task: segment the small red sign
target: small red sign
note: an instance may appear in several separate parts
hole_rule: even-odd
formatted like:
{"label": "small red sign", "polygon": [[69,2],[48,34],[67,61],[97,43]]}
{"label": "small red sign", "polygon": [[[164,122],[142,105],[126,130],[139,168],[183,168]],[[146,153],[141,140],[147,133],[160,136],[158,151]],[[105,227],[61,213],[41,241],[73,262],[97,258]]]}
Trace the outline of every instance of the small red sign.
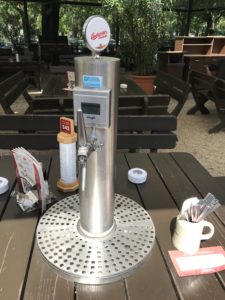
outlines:
{"label": "small red sign", "polygon": [[175,268],[177,272],[180,277],[187,276],[196,275],[200,275],[213,273],[221,271],[225,269],[225,253],[224,249],[220,246],[216,246],[212,247],[208,247],[200,248],[198,252],[192,255],[188,255],[178,250],[174,250],[168,251],[171,259]]}
{"label": "small red sign", "polygon": [[63,118],[61,118],[60,121],[60,131],[63,132],[68,133],[66,134],[71,134],[71,124],[70,120]]}

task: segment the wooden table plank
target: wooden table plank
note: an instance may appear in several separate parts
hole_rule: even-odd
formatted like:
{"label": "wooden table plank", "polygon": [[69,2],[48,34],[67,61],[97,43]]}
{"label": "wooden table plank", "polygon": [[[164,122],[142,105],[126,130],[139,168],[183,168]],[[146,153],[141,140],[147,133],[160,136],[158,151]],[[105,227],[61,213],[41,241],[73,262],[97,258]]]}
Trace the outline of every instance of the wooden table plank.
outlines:
{"label": "wooden table plank", "polygon": [[[195,188],[195,184],[193,185],[190,181],[186,174],[185,170],[180,169],[178,165],[174,164],[174,160],[172,156],[169,156],[162,153],[159,157],[153,154],[151,157],[154,164],[157,165],[157,169],[161,176],[174,200],[179,208],[180,209],[184,200],[193,196],[201,197],[200,193]],[[214,218],[210,217],[208,219],[215,227],[215,233],[213,237],[209,240],[202,242],[202,246],[208,247],[207,246],[225,245],[225,238],[223,233],[222,236],[219,230],[220,229],[215,222]],[[221,283],[224,288],[224,279],[221,272],[219,278],[222,278]],[[208,275],[209,282],[207,283],[211,284],[210,280],[210,276],[212,279],[215,275]],[[193,168],[192,172],[195,170]],[[185,199],[182,198],[185,196]],[[176,178],[176,180],[173,179]]]}
{"label": "wooden table plank", "polygon": [[144,263],[137,271],[126,279],[127,294],[129,300],[134,300],[139,299],[143,300],[156,299],[154,300],[163,299],[178,299],[175,288],[171,279],[170,274],[168,274],[167,268],[158,245],[158,242],[156,241],[149,260]]}
{"label": "wooden table plank", "polygon": [[[33,241],[38,218],[38,212],[33,212],[25,215],[18,206],[15,200],[11,198],[8,204],[0,223],[0,239],[1,243],[0,252],[0,299],[19,299],[23,293],[24,281],[29,263],[30,253],[33,247]],[[44,165],[47,165],[47,161],[43,160]]]}
{"label": "wooden table plank", "polygon": [[[20,213],[19,209],[16,204],[11,201],[6,209],[12,212],[11,214],[7,211],[5,216],[2,221],[0,227],[0,238],[1,242],[0,253],[0,299],[18,299],[20,298],[27,267],[29,260],[30,251],[32,247],[34,233],[37,221],[36,217],[31,218],[25,217]],[[21,218],[19,222],[14,219],[16,218]],[[14,216],[17,214],[17,217]]]}
{"label": "wooden table plank", "polygon": [[74,284],[60,277],[54,272],[52,271],[46,263],[40,256],[39,248],[38,250],[36,244],[32,256],[31,265],[29,271],[24,297],[23,299],[28,300],[44,299],[59,300],[67,300],[74,299]]}
{"label": "wooden table plank", "polygon": [[180,209],[184,201],[188,198],[196,196],[199,197],[200,195],[199,193],[190,181],[186,176],[185,174],[174,161],[172,157],[166,153],[162,153],[158,156],[154,155],[150,155],[152,161],[160,175],[163,181],[166,185],[170,192],[174,200],[174,204]]}
{"label": "wooden table plank", "polygon": [[106,299],[115,300],[127,300],[125,292],[124,282],[123,281],[119,281],[114,283],[102,285],[87,285],[77,284],[76,287],[76,300],[108,300]]}
{"label": "wooden table plank", "polygon": [[195,185],[202,195],[204,196],[209,192],[210,192],[216,196],[220,201],[222,205],[219,209],[217,209],[215,213],[223,224],[225,227],[225,187],[220,186],[216,181],[217,180],[211,180],[213,179],[206,169],[204,169],[201,165],[192,155],[185,153],[173,153],[172,155],[175,160],[178,164],[186,173],[189,178]]}
{"label": "wooden table plank", "polygon": [[139,194],[138,196],[136,185],[128,181],[128,171],[129,169],[127,164],[126,159],[123,153],[118,153],[115,158],[116,167],[115,170],[115,179],[116,177],[115,184],[115,192],[119,194],[124,195],[134,200],[139,204],[142,206],[144,206],[143,202],[141,200]]}
{"label": "wooden table plank", "polygon": [[5,209],[9,199],[10,194],[14,187],[15,183],[15,171],[14,167],[12,163],[12,157],[8,156],[0,156],[0,177],[4,177],[8,179],[9,183],[9,190],[5,193],[0,195],[0,220],[1,218],[3,213]]}
{"label": "wooden table plank", "polygon": [[[50,268],[46,263],[41,256],[39,249],[37,247],[36,243],[34,249],[31,259],[30,267],[27,278],[24,295],[24,299],[28,300],[43,299],[59,300],[63,299],[74,299],[74,283],[70,281],[64,279],[60,277],[53,271]],[[53,155],[50,169],[48,173],[48,181],[50,190],[57,198],[59,200],[67,196],[68,194],[61,193],[57,190],[56,183],[59,178],[60,174],[59,163],[59,155],[56,151],[55,155]]]}
{"label": "wooden table plank", "polygon": [[[161,175],[163,179],[170,191],[179,209],[180,209],[182,205],[184,200],[193,196],[201,198],[213,189],[213,193],[221,192],[220,197],[223,204],[225,197],[220,188],[206,170],[190,155],[185,156],[183,155],[177,155],[177,154],[170,156],[163,154],[159,156],[152,155],[157,166],[160,169]],[[218,241],[221,241],[222,245],[225,245],[225,241],[224,234],[220,235],[216,232]],[[225,218],[220,215],[221,226],[224,228]],[[217,220],[215,218],[212,213],[209,218],[213,223]],[[185,189],[176,188],[176,185],[180,186],[182,182]],[[179,157],[179,164],[174,164],[174,158],[178,160]],[[164,169],[164,165],[168,165],[168,169]],[[205,187],[203,190],[203,182],[205,182]],[[180,169],[180,164],[184,167]],[[174,180],[174,176],[176,176],[177,180]],[[192,172],[189,171],[191,167]],[[191,174],[195,174],[194,176]],[[198,174],[198,176],[195,175]]]}
{"label": "wooden table plank", "polygon": [[[181,299],[222,299],[224,296],[224,292],[223,288],[217,280],[215,275],[184,277],[182,278],[178,277],[169,257],[168,250],[174,249],[171,240],[171,231],[170,227],[174,218],[178,213],[178,210],[171,196],[171,192],[169,193],[166,186],[163,183],[161,179],[165,180],[165,176],[160,167],[161,154],[157,153],[157,164],[157,172],[154,166],[146,156],[128,154],[127,156],[130,167],[139,167],[145,169],[148,173],[147,183],[139,186],[138,187],[141,196],[146,206],[146,209],[151,209],[150,213],[156,227],[156,231],[157,239],[172,278],[177,289],[177,293]],[[186,186],[178,182],[176,188],[184,191],[184,195],[188,194],[186,190]],[[163,170],[168,170],[170,166],[164,162],[163,166]],[[171,177],[174,181],[177,176],[171,171]],[[151,153],[150,158],[154,161],[155,155]],[[163,208],[161,201],[164,203]],[[174,207],[170,207],[172,203]],[[158,174],[159,170],[161,174]]]}
{"label": "wooden table plank", "polygon": [[[142,299],[140,300],[155,299],[177,299],[177,297],[170,277],[168,273],[162,256],[157,243],[156,241],[151,256],[145,263],[130,276],[126,280],[127,294],[129,299],[131,300]],[[127,178],[128,174],[129,167],[127,163],[123,154],[117,154],[116,161],[116,192],[131,198],[133,200],[140,202],[140,197],[137,188],[135,184],[129,182]],[[160,282],[164,288],[160,288],[158,284]]]}
{"label": "wooden table plank", "polygon": [[[192,155],[183,153],[173,153],[172,156],[181,169],[186,173],[188,177],[194,185],[198,190],[201,195],[198,197],[203,197],[209,192],[213,193],[220,201],[220,203],[223,205],[214,212],[208,216],[207,220],[214,224],[216,230],[214,236],[210,240],[202,242],[203,245],[213,246],[218,245],[222,245],[225,249],[225,237],[224,233],[225,225],[225,209],[224,205],[225,201],[225,191],[222,186],[221,187],[208,172],[208,171],[201,166],[201,165]],[[225,272],[219,272],[217,276],[225,288]]]}
{"label": "wooden table plank", "polygon": [[[1,243],[0,252],[0,299],[19,299],[23,293],[24,285],[24,281],[26,277],[26,274],[29,263],[30,253],[33,247],[33,240],[38,218],[38,212],[33,212],[25,215],[18,206],[13,198],[10,199],[0,223],[0,239]],[[12,174],[15,174],[15,169],[12,167],[12,163],[9,163],[7,168],[11,169]],[[48,161],[42,160],[44,166],[47,166]]]}
{"label": "wooden table plank", "polygon": [[[174,198],[177,205],[180,209],[184,200],[193,196],[198,196],[196,197],[202,198],[202,194],[195,187],[199,185],[199,182],[205,182],[207,191],[211,191],[210,186],[215,188],[215,192],[217,191],[216,187],[216,183],[211,179],[212,183],[210,185],[209,175],[207,171],[205,172],[204,168],[200,166],[196,160],[192,159],[193,163],[190,163],[190,159],[186,160],[188,168],[192,167],[192,172],[189,174],[199,174],[199,176],[192,177],[192,181],[190,181],[190,178],[185,175],[189,173],[187,173],[186,168],[180,169],[179,165],[174,164],[174,158],[164,154],[159,155],[161,156],[152,156],[154,161],[159,169],[162,177],[167,186],[167,187]],[[215,218],[215,214],[210,214],[207,219],[208,221],[212,222],[216,230],[214,236],[209,240],[203,242],[204,245],[220,245],[225,246],[224,225],[219,221]],[[175,187],[178,186],[184,186],[185,190]],[[181,158],[183,163],[185,160],[186,156]],[[198,170],[194,165],[194,162],[198,166]],[[224,200],[224,195],[221,194],[222,200]],[[164,165],[168,165],[167,169],[164,168]],[[173,176],[176,176],[177,180],[174,180]],[[225,223],[225,218],[221,220]],[[191,158],[191,156],[189,155],[186,157]],[[204,173],[205,175],[205,181],[204,178]],[[220,186],[217,190],[219,191]]]}

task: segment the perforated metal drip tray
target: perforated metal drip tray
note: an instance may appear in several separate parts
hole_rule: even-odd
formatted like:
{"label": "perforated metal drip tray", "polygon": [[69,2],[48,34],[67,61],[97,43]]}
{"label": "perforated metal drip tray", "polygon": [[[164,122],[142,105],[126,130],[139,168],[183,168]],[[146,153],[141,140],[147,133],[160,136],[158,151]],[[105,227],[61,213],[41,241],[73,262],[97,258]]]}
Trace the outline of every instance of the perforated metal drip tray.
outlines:
{"label": "perforated metal drip tray", "polygon": [[73,281],[86,284],[101,284],[115,281],[128,276],[148,257],[152,249],[155,239],[155,229],[151,218],[147,212],[138,204],[129,198],[116,194],[115,197],[115,208],[114,217],[116,224],[116,231],[104,239],[90,239],[81,235],[78,231],[77,224],[80,217],[79,208],[79,195],[74,195],[66,198],[60,201],[50,208],[42,217],[37,228],[37,242],[40,250],[47,263],[61,276]]}

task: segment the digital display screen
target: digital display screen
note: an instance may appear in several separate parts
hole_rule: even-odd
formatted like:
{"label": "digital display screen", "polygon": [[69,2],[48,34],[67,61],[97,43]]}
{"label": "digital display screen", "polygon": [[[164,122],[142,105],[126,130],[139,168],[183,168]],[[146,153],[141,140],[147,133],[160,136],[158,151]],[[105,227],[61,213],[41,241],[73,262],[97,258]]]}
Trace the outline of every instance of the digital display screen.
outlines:
{"label": "digital display screen", "polygon": [[82,102],[81,105],[82,112],[85,114],[101,115],[100,114],[100,104],[92,103],[91,103]]}

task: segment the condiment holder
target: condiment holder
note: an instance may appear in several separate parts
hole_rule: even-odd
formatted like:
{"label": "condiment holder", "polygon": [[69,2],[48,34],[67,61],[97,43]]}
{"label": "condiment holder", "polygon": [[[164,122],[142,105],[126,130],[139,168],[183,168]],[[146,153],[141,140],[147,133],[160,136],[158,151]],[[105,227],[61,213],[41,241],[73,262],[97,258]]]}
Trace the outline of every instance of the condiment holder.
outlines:
{"label": "condiment holder", "polygon": [[[208,193],[204,199],[199,199],[196,197],[190,198],[184,201],[180,214],[176,217],[176,225],[172,240],[173,243],[176,248],[181,251],[188,254],[192,254],[196,253],[199,249],[201,241],[209,239],[213,236],[214,232],[214,228],[213,224],[209,222],[204,220],[208,214],[212,212],[220,206],[219,202],[212,193]],[[205,234],[202,233],[205,227],[209,227],[209,232]]]}

